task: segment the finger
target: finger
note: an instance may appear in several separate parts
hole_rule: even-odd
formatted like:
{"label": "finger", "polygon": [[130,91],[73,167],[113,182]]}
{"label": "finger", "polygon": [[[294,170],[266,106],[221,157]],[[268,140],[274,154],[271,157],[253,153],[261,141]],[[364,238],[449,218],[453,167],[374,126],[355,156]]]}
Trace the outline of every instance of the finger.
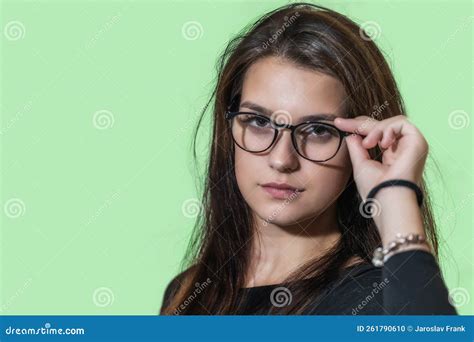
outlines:
{"label": "finger", "polygon": [[[404,135],[414,135],[419,134],[414,126],[410,124],[406,116],[402,115],[399,115],[379,121],[367,116],[359,116],[355,118],[338,118],[334,120],[335,124],[339,129],[357,133],[365,136],[363,142],[363,146],[369,149],[372,148],[378,144],[382,149],[387,148],[392,145],[397,138]],[[387,135],[386,140],[382,143],[383,135]],[[393,134],[388,132],[393,131]]]}
{"label": "finger", "polygon": [[378,129],[374,128],[363,140],[362,142],[364,147],[368,149],[375,147],[380,140],[382,139],[384,132],[382,129]]}
{"label": "finger", "polygon": [[366,136],[373,128],[381,122],[370,117],[366,116],[359,116],[355,118],[343,118],[339,117],[334,120],[334,124],[340,129],[344,131],[358,134]]}
{"label": "finger", "polygon": [[397,120],[395,120],[388,125],[387,128],[389,127],[393,130],[394,134],[396,137],[416,134],[416,135],[420,134],[416,127],[410,123],[406,117],[401,115],[396,118],[400,118]]}
{"label": "finger", "polygon": [[371,159],[369,154],[367,150],[362,146],[362,138],[358,135],[354,134],[346,137],[346,141],[351,160],[352,164],[355,169],[359,168],[362,162],[366,160]]}
{"label": "finger", "polygon": [[419,158],[419,156],[426,156],[428,149],[428,144],[426,140],[417,127],[412,124],[406,119],[403,119],[392,122],[389,127],[393,130],[396,140],[406,137],[410,143],[411,147],[408,151],[401,156],[401,158],[408,160],[415,158]]}
{"label": "finger", "polygon": [[392,145],[394,143],[396,139],[395,134],[392,127],[388,127],[383,133],[383,137],[381,142],[380,144],[381,148],[386,149]]}

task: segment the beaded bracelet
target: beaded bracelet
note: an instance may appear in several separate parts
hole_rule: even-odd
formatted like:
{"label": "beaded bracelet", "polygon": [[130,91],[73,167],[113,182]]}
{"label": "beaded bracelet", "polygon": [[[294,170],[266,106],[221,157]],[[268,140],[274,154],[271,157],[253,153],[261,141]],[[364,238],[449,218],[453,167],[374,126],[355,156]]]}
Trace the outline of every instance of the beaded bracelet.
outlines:
{"label": "beaded bracelet", "polygon": [[387,255],[401,248],[400,247],[412,244],[423,244],[427,242],[425,236],[418,234],[413,234],[403,235],[398,233],[395,240],[389,243],[386,248],[378,247],[374,252],[372,262],[374,266],[379,267],[383,266],[388,259]]}

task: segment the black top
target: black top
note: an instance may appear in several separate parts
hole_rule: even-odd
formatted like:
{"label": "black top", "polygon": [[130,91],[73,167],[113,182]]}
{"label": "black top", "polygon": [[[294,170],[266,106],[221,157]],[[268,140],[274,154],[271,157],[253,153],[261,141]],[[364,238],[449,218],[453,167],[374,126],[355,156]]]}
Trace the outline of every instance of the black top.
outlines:
{"label": "black top", "polygon": [[[423,250],[410,250],[398,253],[389,258],[383,267],[379,268],[367,263],[355,265],[344,270],[338,279],[330,284],[315,303],[305,314],[312,315],[451,315],[458,313],[448,300],[448,291],[440,273],[439,267],[433,255]],[[234,314],[245,315],[256,314],[256,308],[270,307],[274,304],[280,305],[284,303],[276,298],[278,291],[282,291],[281,299],[285,301],[284,289],[277,289],[282,284],[275,284],[240,289],[240,293],[244,298],[244,307]],[[179,285],[176,276],[167,286],[163,300],[163,304],[170,300],[170,296]]]}

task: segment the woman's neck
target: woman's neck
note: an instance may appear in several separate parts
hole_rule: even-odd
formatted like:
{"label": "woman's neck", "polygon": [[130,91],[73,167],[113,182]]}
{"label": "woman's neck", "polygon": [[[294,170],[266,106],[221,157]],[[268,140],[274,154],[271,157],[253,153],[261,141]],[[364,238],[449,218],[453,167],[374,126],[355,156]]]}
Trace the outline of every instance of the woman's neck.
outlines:
{"label": "woman's neck", "polygon": [[317,217],[289,226],[280,226],[275,223],[266,222],[255,215],[255,231],[252,242],[249,267],[245,287],[249,287],[281,283],[290,274],[305,263],[323,254],[337,243],[341,237],[341,233],[337,223],[335,205]]}

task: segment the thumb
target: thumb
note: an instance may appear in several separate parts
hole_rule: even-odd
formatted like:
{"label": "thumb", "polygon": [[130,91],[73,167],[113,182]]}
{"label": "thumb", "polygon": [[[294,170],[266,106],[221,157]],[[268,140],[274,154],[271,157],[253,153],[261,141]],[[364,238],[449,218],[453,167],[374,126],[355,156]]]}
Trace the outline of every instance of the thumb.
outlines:
{"label": "thumb", "polygon": [[360,169],[361,163],[367,160],[370,160],[371,158],[368,152],[362,145],[362,137],[356,134],[351,135],[346,137],[346,142],[350,156],[352,164],[354,169]]}

